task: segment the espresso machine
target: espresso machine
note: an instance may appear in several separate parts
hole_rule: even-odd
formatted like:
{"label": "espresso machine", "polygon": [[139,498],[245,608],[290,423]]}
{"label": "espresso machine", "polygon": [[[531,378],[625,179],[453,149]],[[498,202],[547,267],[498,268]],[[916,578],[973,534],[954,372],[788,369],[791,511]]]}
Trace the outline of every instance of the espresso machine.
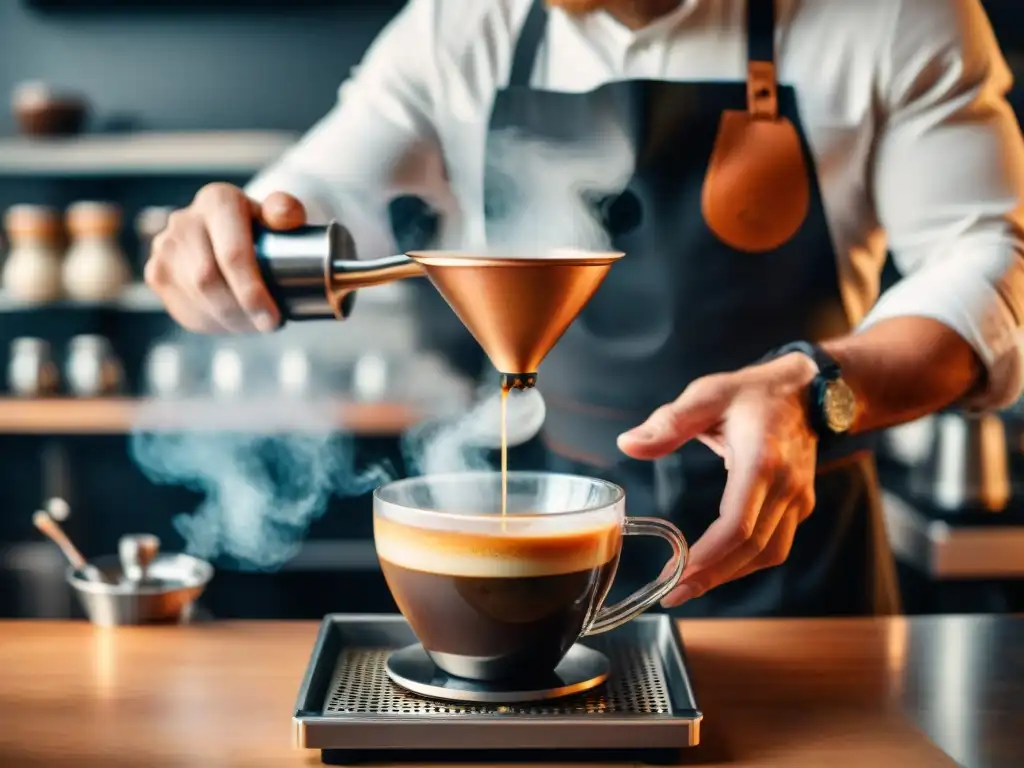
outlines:
{"label": "espresso machine", "polygon": [[[678,627],[668,616],[648,614],[576,644],[544,679],[482,682],[449,675],[425,660],[413,630],[402,616],[330,615],[323,620],[293,712],[293,742],[300,748],[320,749],[324,764],[408,760],[419,762],[486,760],[488,754],[502,759],[635,760],[675,762],[681,749],[698,744],[702,715],[697,704]],[[280,232],[257,229],[254,239],[258,265],[285,322],[345,318],[353,311],[358,289],[415,276],[429,279],[473,335],[500,374],[503,388],[528,389],[536,385],[539,365],[623,254],[564,250],[536,256],[481,255],[446,251],[419,251],[372,260],[359,260],[351,235],[339,223]]]}

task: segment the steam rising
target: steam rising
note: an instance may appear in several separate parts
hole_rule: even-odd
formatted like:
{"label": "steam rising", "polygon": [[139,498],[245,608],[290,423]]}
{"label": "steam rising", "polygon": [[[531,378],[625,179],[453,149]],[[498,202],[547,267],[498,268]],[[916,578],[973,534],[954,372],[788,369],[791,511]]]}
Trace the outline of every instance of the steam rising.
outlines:
{"label": "steam rising", "polygon": [[262,436],[247,433],[136,433],[131,441],[132,457],[154,483],[185,486],[206,496],[194,513],[177,515],[173,526],[185,540],[188,553],[211,561],[225,556],[247,570],[276,568],[295,555],[311,523],[324,513],[330,496],[351,497],[363,494],[394,478],[393,468],[380,465],[359,471],[354,465],[351,440],[327,435],[309,434]]}
{"label": "steam rising", "polygon": [[[362,495],[398,475],[391,466],[357,467],[353,438],[310,429],[284,434],[262,435],[239,432],[150,432],[141,427],[131,436],[130,451],[135,462],[153,483],[189,487],[205,496],[197,509],[177,515],[173,523],[186,542],[186,551],[209,560],[227,558],[243,569],[274,569],[296,554],[311,524],[325,513],[330,498]],[[484,237],[482,224],[470,223],[457,243],[439,243],[442,247],[533,256],[559,248],[609,250],[610,243],[592,205],[594,196],[615,194],[623,188],[633,168],[633,157],[622,132],[607,125],[593,127],[593,140],[563,144],[539,142],[507,132],[492,137],[488,162],[491,178],[500,181],[487,192],[498,203],[488,214],[489,237]],[[411,430],[401,440],[407,470],[411,475],[494,469],[494,436],[498,433],[497,380],[490,377],[480,391],[488,406],[453,419],[434,419]],[[510,425],[540,425],[543,402],[534,396],[515,400],[510,409]],[[281,401],[298,423],[324,421],[314,402]],[[271,389],[277,381],[274,368],[265,364],[246,371],[245,381],[265,381]],[[263,355],[280,356],[285,333],[256,340]],[[331,391],[333,381],[314,371],[313,391]],[[481,439],[481,420],[494,420],[490,439]],[[345,334],[348,329],[339,325],[323,335]],[[207,342],[190,337],[183,345],[202,346]],[[375,347],[372,332],[365,341],[369,350]]]}
{"label": "steam rising", "polygon": [[611,242],[594,203],[598,200],[622,192],[633,170],[634,159],[630,145],[618,125],[592,125],[593,137],[566,143],[527,138],[512,130],[496,132],[489,138],[488,175],[487,238],[475,246],[493,254],[534,256],[557,249],[611,250]]}

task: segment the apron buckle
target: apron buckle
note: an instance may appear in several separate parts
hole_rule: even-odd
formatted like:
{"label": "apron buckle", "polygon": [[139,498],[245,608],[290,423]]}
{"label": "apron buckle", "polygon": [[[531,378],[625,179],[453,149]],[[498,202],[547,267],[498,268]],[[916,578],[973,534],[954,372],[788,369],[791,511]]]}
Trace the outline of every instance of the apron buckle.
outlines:
{"label": "apron buckle", "polygon": [[756,119],[775,120],[778,116],[778,103],[776,74],[774,63],[769,61],[750,61],[748,65],[747,92],[747,104],[750,115]]}

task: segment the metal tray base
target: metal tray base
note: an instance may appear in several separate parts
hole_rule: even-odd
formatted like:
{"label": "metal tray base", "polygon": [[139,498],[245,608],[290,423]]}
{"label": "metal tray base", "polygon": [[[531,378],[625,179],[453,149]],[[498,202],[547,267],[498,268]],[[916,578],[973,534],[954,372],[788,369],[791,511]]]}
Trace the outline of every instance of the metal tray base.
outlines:
{"label": "metal tray base", "polygon": [[604,683],[610,672],[610,664],[604,654],[579,644],[574,645],[554,671],[540,680],[526,680],[503,684],[487,684],[450,676],[436,666],[420,644],[393,651],[386,660],[386,672],[391,681],[415,695],[431,699],[469,703],[510,704],[555,699],[587,691]]}
{"label": "metal tray base", "polygon": [[678,766],[683,763],[684,756],[681,749],[617,749],[583,750],[574,749],[550,750],[509,749],[501,750],[423,750],[393,749],[385,752],[381,750],[322,750],[321,761],[324,765],[341,766],[379,765],[384,761],[389,765],[402,765],[411,768],[421,768],[425,765],[466,765],[470,768],[508,764],[516,766],[535,764],[549,766],[553,764],[580,765],[610,765]]}
{"label": "metal tray base", "polygon": [[332,615],[325,617],[312,653],[293,714],[295,746],[321,750],[324,763],[352,763],[376,760],[427,762],[456,751],[468,759],[472,753],[522,760],[535,751],[543,749],[544,759],[578,759],[585,750],[590,761],[643,752],[649,762],[669,752],[698,744],[701,718],[688,674],[682,640],[670,617],[652,614],[641,617],[613,631],[584,640],[583,644],[606,655],[612,668],[607,683],[584,693],[547,701],[513,704],[457,703],[427,699],[402,689],[387,677],[386,662],[392,651],[417,643],[414,634],[400,615]]}

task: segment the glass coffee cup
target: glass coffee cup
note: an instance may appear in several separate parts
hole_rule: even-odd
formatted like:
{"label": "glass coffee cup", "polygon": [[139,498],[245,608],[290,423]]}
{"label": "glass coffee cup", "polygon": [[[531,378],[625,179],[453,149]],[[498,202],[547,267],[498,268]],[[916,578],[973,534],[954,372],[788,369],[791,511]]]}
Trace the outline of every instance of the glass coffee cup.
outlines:
{"label": "glass coffee cup", "polygon": [[[374,541],[385,579],[402,614],[437,667],[455,677],[490,682],[549,674],[579,638],[610,630],[634,618],[666,596],[683,572],[688,550],[684,537],[673,524],[654,518],[626,517],[624,489],[605,481],[579,476],[538,472],[508,472],[506,514],[501,511],[501,473],[467,472],[405,479],[379,487],[374,494]],[[603,606],[616,572],[624,535],[654,535],[671,544],[673,569],[617,604]]]}

